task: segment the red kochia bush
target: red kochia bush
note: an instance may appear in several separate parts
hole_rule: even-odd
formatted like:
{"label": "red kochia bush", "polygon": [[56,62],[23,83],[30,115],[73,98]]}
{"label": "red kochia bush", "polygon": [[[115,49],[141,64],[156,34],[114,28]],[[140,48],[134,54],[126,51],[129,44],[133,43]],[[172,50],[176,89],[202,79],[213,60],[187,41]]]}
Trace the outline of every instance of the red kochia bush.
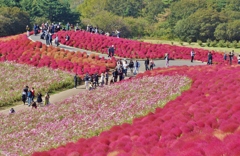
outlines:
{"label": "red kochia bush", "polygon": [[[40,42],[32,42],[24,35],[20,35],[17,37],[9,41],[0,41],[0,61],[14,61],[18,63],[27,64],[32,65],[38,67],[42,67],[46,66],[55,69],[59,69],[71,72],[77,73],[82,76],[85,73],[89,73],[91,74],[96,73],[100,73],[104,72],[109,68],[114,68],[116,64],[116,60],[114,58],[109,60],[105,60],[104,58],[94,57],[91,58],[86,55],[86,53],[76,52],[71,52],[63,50],[50,46],[48,47]],[[83,55],[86,58],[82,58]]]}
{"label": "red kochia bush", "polygon": [[[148,57],[152,59],[164,58],[165,53],[170,53],[170,58],[175,59],[190,59],[190,52],[192,48],[189,47],[175,46],[164,44],[154,44],[143,42],[138,41],[119,38],[108,37],[103,35],[92,34],[88,32],[82,31],[74,32],[76,31],[62,31],[57,33],[60,38],[62,43],[67,45],[98,52],[101,53],[107,53],[107,47],[114,45],[116,50],[115,49],[115,54],[121,57],[130,58],[134,58],[132,59],[138,58],[142,59]],[[200,61],[207,62],[208,50],[194,48],[195,52],[196,52],[195,59]],[[219,53],[212,50],[213,58],[213,64],[227,64],[227,62],[223,60],[223,53]],[[71,40],[66,42],[64,39],[66,34],[70,35]],[[238,59],[234,59],[235,64]]]}

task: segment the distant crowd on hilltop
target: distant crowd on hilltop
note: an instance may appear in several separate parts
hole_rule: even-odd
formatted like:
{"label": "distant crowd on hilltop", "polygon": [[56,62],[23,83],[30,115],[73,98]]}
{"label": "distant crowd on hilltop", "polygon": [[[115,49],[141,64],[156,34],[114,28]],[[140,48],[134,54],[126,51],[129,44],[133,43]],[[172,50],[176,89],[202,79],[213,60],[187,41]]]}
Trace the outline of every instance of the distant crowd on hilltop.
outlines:
{"label": "distant crowd on hilltop", "polygon": [[[120,36],[120,31],[118,30],[113,31],[109,33],[110,32],[106,32],[96,26],[95,27],[91,25],[88,24],[86,27],[86,29],[81,29],[78,24],[78,23],[74,26],[75,25],[71,24],[68,22],[65,26],[60,23],[51,23],[45,22],[47,23],[42,23],[40,27],[38,24],[34,24],[33,29],[35,35],[36,35],[41,32],[46,34],[51,33],[49,34],[53,34],[61,30],[64,31],[74,30],[77,31],[86,31],[91,33],[103,35],[115,37],[119,38]],[[30,29],[28,25],[26,26],[27,36],[29,36],[29,33]]]}

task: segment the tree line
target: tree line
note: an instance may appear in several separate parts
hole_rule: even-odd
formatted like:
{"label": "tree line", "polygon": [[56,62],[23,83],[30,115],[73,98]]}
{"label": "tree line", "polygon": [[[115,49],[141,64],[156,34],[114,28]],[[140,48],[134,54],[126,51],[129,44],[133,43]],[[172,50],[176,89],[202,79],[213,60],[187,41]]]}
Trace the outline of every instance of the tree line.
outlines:
{"label": "tree line", "polygon": [[136,37],[147,36],[165,39],[177,39],[189,42],[200,40],[204,42],[208,40],[227,40],[232,41],[240,39],[240,0],[126,0],[85,0],[75,9],[82,15],[81,20],[85,25],[90,23],[101,27],[105,30],[110,31],[117,29],[121,31],[124,37]]}
{"label": "tree line", "polygon": [[78,23],[81,28],[86,29],[87,24],[94,25],[108,33],[116,30],[120,31],[122,37],[131,38],[149,37],[190,42],[200,41],[205,42],[208,40],[215,41],[226,40],[231,42],[240,40],[240,0],[126,0],[55,0],[0,0],[0,18],[2,19],[0,22],[0,36],[4,36],[24,32],[26,25],[40,24],[47,21],[52,22],[62,22],[63,24],[69,22],[73,24]]}
{"label": "tree line", "polygon": [[70,5],[67,0],[33,0],[0,0],[0,36],[5,36],[12,35],[25,32],[26,30],[26,25],[29,25],[31,28],[35,23],[39,24],[47,22],[57,22],[66,23],[71,21],[72,22],[79,22],[80,18],[78,17],[80,17],[79,13],[74,11],[75,10],[71,10]]}

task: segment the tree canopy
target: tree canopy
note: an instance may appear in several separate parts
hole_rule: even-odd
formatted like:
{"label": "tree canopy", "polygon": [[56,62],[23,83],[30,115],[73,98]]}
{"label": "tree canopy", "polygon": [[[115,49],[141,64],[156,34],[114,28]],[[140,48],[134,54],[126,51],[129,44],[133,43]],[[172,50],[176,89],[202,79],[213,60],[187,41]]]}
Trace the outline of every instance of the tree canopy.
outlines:
{"label": "tree canopy", "polygon": [[[166,39],[179,39],[183,41],[195,41],[199,40],[203,41],[212,40],[228,40],[230,41],[239,40],[240,24],[240,0],[100,0],[40,0],[0,0],[0,7],[19,8],[19,12],[24,12],[29,19],[32,24],[49,21],[54,22],[61,22],[80,23],[80,27],[86,27],[87,23],[109,32],[117,30],[121,31],[121,36],[131,38],[142,36],[148,36]],[[1,21],[2,24],[9,20],[9,16],[5,15],[0,17],[5,21]]]}
{"label": "tree canopy", "polygon": [[[1,9],[0,13],[1,22],[0,22],[2,26],[0,29],[2,30],[0,34],[0,36],[4,36],[18,33],[24,32],[26,25],[40,24],[43,22],[48,22],[46,21],[55,22],[60,22],[65,23],[69,22],[74,24],[80,22],[80,15],[79,13],[74,11],[75,10],[71,10],[69,2],[66,0],[12,0],[0,0],[0,7]],[[5,14],[6,9],[13,11],[13,13],[9,11],[9,15]],[[12,27],[8,27],[8,23],[9,23]],[[18,13],[14,14],[17,10]],[[7,22],[9,19],[11,22]],[[22,26],[22,25],[24,25],[24,30]],[[21,21],[23,22],[18,22]]]}

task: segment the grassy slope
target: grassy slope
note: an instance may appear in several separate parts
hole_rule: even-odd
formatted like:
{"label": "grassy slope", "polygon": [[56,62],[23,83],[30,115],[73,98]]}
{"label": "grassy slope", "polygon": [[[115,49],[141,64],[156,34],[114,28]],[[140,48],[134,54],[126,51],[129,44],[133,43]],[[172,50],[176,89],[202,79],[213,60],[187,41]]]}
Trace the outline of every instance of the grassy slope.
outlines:
{"label": "grassy slope", "polygon": [[197,48],[201,48],[211,50],[223,52],[229,52],[233,50],[237,53],[240,53],[240,48],[238,49],[233,48],[229,48],[213,47],[202,47],[197,44],[199,43],[193,42],[189,45],[189,43],[185,42],[184,41],[182,46],[179,41],[174,41],[160,40],[144,39],[143,40],[144,42],[148,42],[158,44],[172,44],[173,41],[174,45],[188,47]]}

